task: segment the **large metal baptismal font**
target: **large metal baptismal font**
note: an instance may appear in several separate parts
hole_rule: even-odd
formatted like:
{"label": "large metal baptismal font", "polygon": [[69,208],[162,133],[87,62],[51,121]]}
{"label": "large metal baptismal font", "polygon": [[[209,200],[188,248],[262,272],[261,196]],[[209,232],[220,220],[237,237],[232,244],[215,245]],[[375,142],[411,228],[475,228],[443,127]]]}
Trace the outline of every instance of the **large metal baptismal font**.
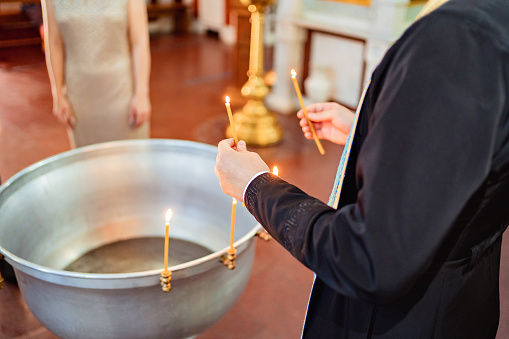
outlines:
{"label": "large metal baptismal font", "polygon": [[[45,327],[61,338],[131,338],[187,338],[200,334],[222,317],[233,305],[246,286],[254,259],[255,237],[263,229],[244,207],[237,210],[234,244],[236,251],[236,270],[228,270],[221,261],[230,247],[231,198],[223,193],[214,172],[217,147],[184,140],[148,139],[118,141],[88,146],[65,152],[41,161],[18,173],[0,186],[0,253],[14,269],[21,293],[30,310]],[[165,212],[170,207],[173,212],[169,232],[169,269],[171,273],[171,292],[161,292],[160,276],[163,266],[163,251],[165,235]]]}

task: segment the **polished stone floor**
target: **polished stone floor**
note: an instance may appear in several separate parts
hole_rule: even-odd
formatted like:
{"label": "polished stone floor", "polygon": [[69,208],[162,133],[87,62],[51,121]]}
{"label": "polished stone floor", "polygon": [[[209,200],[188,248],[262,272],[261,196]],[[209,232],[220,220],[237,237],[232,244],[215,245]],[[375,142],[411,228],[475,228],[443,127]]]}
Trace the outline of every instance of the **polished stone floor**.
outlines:
{"label": "polished stone floor", "polygon": [[[228,122],[223,100],[225,95],[231,96],[233,109],[239,109],[243,103],[238,88],[232,87],[233,61],[233,47],[222,44],[216,37],[195,35],[181,36],[166,35],[151,37],[152,69],[150,85],[153,113],[151,123],[152,137],[191,140],[215,145],[222,139]],[[41,49],[36,47],[0,49],[0,176],[3,182],[30,164],[70,149],[65,130],[51,114],[51,98],[49,82]],[[301,265],[274,241],[265,242],[258,240],[256,246],[256,256],[248,285],[236,304],[222,319],[198,337],[202,339],[216,338],[299,338],[313,277],[313,273]],[[313,142],[302,138],[296,117],[277,114],[285,134],[279,146],[257,149],[270,166],[278,165],[282,178],[299,186],[308,193],[326,201],[333,181],[341,147],[324,141],[325,155],[320,156]],[[15,284],[7,282],[0,292],[0,338],[56,338],[33,317]],[[498,339],[509,338],[509,245],[506,241],[503,251],[501,284],[502,314]]]}

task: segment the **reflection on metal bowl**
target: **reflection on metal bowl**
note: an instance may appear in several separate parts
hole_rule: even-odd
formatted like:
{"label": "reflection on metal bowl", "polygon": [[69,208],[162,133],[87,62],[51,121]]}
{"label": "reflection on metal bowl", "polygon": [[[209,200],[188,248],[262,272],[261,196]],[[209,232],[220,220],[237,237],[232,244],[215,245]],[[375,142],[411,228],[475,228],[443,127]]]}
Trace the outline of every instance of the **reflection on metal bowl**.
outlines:
{"label": "reflection on metal bowl", "polygon": [[[244,208],[237,208],[235,243],[237,251],[237,268],[229,271],[220,261],[229,246],[231,198],[222,193],[214,171],[217,148],[189,141],[151,139],[112,142],[85,147],[62,153],[37,163],[22,171],[0,186],[0,252],[13,267],[23,296],[29,308],[44,326],[61,338],[184,338],[199,334],[216,322],[231,308],[246,286],[254,258],[255,236],[262,228]],[[164,213],[167,208],[172,208],[173,216],[170,226],[170,269],[172,273],[170,293],[162,292],[159,279],[163,264]],[[122,261],[115,252],[116,247],[122,248]],[[113,267],[107,266],[108,256]],[[179,262],[172,261],[180,255]]]}

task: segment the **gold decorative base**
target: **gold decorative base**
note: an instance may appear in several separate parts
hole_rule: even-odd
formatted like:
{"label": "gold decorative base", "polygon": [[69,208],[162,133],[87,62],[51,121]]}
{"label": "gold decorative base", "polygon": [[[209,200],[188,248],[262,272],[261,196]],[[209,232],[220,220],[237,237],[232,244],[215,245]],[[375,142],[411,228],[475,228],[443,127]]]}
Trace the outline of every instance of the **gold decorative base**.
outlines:
{"label": "gold decorative base", "polygon": [[264,229],[260,231],[255,235],[257,236],[261,239],[267,242],[268,241],[272,239],[272,236]]}
{"label": "gold decorative base", "polygon": [[231,248],[227,250],[227,254],[222,256],[221,258],[221,262],[229,269],[232,270],[236,268],[236,261],[235,263],[236,257],[236,249],[232,248]]}
{"label": "gold decorative base", "polygon": [[160,280],[163,292],[169,292],[171,289],[171,271],[165,272],[163,271],[161,274]]}
{"label": "gold decorative base", "polygon": [[[261,101],[249,100],[242,110],[237,112],[233,116],[237,134],[239,140],[244,140],[249,145],[263,147],[276,144],[282,140],[282,131],[276,115],[268,111]],[[233,137],[231,126],[229,126],[226,131],[227,137]]]}

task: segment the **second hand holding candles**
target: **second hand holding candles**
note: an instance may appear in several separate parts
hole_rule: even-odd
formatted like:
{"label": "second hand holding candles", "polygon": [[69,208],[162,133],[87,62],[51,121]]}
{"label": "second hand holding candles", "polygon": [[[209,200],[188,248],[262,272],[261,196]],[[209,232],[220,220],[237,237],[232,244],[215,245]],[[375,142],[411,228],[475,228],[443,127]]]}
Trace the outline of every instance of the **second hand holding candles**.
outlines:
{"label": "second hand holding candles", "polygon": [[325,153],[320,141],[317,136],[313,125],[308,116],[308,115],[302,96],[296,77],[296,71],[292,69],[291,72],[292,81],[293,81],[295,89],[296,92],[306,120],[307,120],[308,125],[313,136],[315,142],[319,150],[320,154],[324,154]]}

